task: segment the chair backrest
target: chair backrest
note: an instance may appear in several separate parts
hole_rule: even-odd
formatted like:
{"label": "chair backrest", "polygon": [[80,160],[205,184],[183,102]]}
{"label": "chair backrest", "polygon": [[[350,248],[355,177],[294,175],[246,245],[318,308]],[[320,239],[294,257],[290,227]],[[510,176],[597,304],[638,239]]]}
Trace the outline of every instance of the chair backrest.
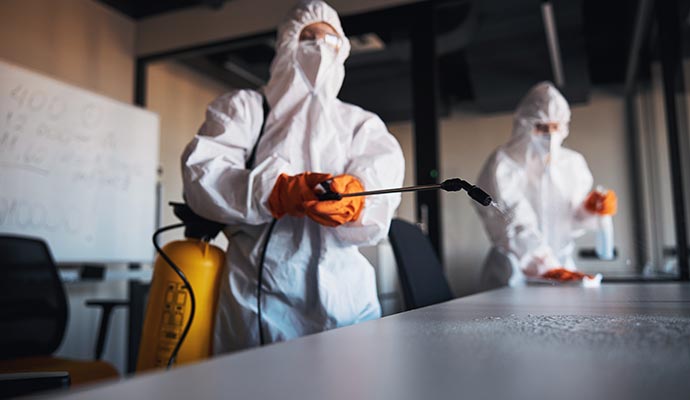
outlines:
{"label": "chair backrest", "polygon": [[67,317],[67,302],[62,283],[59,278],[57,269],[47,245],[41,239],[0,235],[0,359],[28,356],[53,354],[63,339]]}
{"label": "chair backrest", "polygon": [[449,286],[438,257],[429,239],[417,226],[403,220],[395,219],[391,223],[389,238],[394,252],[405,303],[408,310],[426,306],[449,300],[454,297]]}

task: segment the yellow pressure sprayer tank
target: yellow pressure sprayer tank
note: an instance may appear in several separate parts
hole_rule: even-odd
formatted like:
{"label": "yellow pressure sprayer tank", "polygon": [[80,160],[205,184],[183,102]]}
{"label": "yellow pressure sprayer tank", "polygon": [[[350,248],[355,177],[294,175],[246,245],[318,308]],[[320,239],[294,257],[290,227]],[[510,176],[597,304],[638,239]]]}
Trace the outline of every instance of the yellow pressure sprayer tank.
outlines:
{"label": "yellow pressure sprayer tank", "polygon": [[[160,252],[155,263],[139,350],[137,368],[138,372],[152,369],[169,367],[174,364],[184,364],[209,358],[212,353],[213,332],[221,280],[225,273],[224,251],[209,243],[223,228],[222,224],[207,220],[195,214],[187,205],[179,203],[171,203],[175,213],[184,223],[163,228],[154,233],[154,243]],[[185,239],[171,242],[159,249],[156,239],[157,235],[163,231],[185,226]],[[191,288],[191,293],[185,282],[185,278]]]}

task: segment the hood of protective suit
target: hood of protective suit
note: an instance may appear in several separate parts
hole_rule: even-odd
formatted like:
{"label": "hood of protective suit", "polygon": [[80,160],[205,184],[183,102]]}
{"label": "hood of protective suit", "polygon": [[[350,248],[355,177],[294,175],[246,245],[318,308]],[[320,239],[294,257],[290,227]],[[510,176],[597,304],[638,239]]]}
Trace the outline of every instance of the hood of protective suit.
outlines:
{"label": "hood of protective suit", "polygon": [[[263,90],[270,107],[270,112],[266,119],[264,135],[257,148],[257,162],[276,154],[290,163],[292,170],[286,173],[294,174],[306,171],[337,171],[345,157],[344,153],[332,151],[351,141],[353,132],[345,128],[349,123],[344,120],[347,107],[336,98],[344,79],[344,62],[349,53],[350,45],[345,37],[336,11],[322,1],[309,1],[300,3],[288,13],[286,20],[279,26],[276,48],[276,54],[271,66],[271,78]],[[341,40],[339,49],[319,41],[299,41],[300,33],[306,26],[320,22],[328,23],[337,32]]]}
{"label": "hood of protective suit", "polygon": [[[282,115],[300,103],[309,95],[318,95],[320,102],[328,102],[336,97],[342,85],[344,77],[344,63],[350,53],[350,44],[343,31],[337,12],[324,1],[302,1],[290,11],[285,21],[278,28],[276,48],[276,53],[270,68],[270,80],[264,88],[264,92],[272,109]],[[341,39],[341,44],[339,49],[326,57],[322,57],[318,79],[314,79],[316,66],[308,66],[300,62],[305,49],[300,44],[299,38],[302,29],[311,24],[321,22],[329,24],[337,32]]]}
{"label": "hood of protective suit", "polygon": [[[514,123],[511,141],[507,145],[509,152],[518,155],[524,155],[528,158],[542,158],[548,154],[550,159],[557,157],[562,143],[568,135],[568,125],[571,115],[570,108],[567,101],[559,91],[549,82],[541,82],[533,87],[521,101],[518,106],[514,115]],[[548,135],[540,134],[535,134],[535,125],[541,123],[552,123],[556,121],[559,125],[559,130]]]}

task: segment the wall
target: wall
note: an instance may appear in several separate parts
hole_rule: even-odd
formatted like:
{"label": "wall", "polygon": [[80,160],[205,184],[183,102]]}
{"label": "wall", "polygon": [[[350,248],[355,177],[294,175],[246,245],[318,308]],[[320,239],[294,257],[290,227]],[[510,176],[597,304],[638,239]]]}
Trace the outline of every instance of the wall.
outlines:
{"label": "wall", "polygon": [[134,71],[133,53],[135,38],[135,22],[91,0],[3,0],[0,4],[0,57],[6,60],[70,83],[124,102],[132,102]]}
{"label": "wall", "polygon": [[[595,184],[603,184],[616,190],[620,199],[619,214],[614,219],[617,246],[622,255],[617,261],[602,266],[579,260],[581,269],[594,272],[599,271],[612,275],[632,271],[627,260],[632,258],[631,209],[628,201],[631,197],[624,144],[625,132],[622,95],[604,90],[594,90],[588,104],[574,106],[572,112],[571,134],[564,145],[580,152],[586,157],[595,179]],[[457,177],[475,181],[485,160],[497,146],[508,141],[512,126],[512,114],[483,114],[459,108],[442,121],[440,131],[440,172],[442,178]],[[489,249],[490,243],[468,196],[442,192],[441,199],[443,213],[444,257],[444,267],[455,294],[461,296],[476,292],[483,260]],[[412,125],[408,123],[396,123],[388,126],[401,143],[406,157],[406,185],[414,184],[413,178],[414,168],[412,136]],[[404,194],[399,214],[403,219],[414,220],[414,194]],[[578,241],[579,246],[593,247],[593,235],[589,234]]]}
{"label": "wall", "polygon": [[[72,84],[124,102],[131,102],[133,94],[135,23],[130,20],[91,0],[2,0],[0,4],[0,58]],[[70,317],[65,338],[57,354],[77,358],[92,359],[98,324],[98,311],[84,307],[84,300],[91,298],[113,298],[122,299],[126,297],[126,287],[124,281],[66,284],[70,305]],[[103,358],[114,363],[122,372],[125,362],[126,328],[126,312],[116,311]],[[111,265],[110,270],[125,269],[124,265]]]}
{"label": "wall", "polygon": [[[179,222],[168,205],[169,201],[182,202],[182,183],[180,157],[184,148],[193,137],[204,120],[206,107],[212,100],[228,90],[226,86],[205,77],[175,62],[161,62],[152,64],[148,67],[147,96],[147,109],[159,113],[161,124],[160,161],[162,170],[161,181],[162,186],[161,217],[161,225],[167,225]],[[181,231],[163,235],[163,242],[182,237]],[[219,240],[220,247],[225,248],[225,244]]]}

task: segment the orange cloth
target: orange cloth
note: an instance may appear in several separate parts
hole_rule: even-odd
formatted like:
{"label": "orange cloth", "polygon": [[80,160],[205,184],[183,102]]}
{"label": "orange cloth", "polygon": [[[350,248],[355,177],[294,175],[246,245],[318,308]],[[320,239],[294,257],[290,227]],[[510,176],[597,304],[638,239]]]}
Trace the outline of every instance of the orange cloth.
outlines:
{"label": "orange cloth", "polygon": [[[307,216],[318,223],[326,226],[333,227],[341,225],[348,222],[357,220],[364,207],[364,196],[360,197],[347,197],[340,200],[321,201],[315,200],[310,200],[305,203],[306,211]],[[331,180],[331,190],[339,194],[355,193],[364,191],[364,187],[356,177],[347,174],[337,176]]]}
{"label": "orange cloth", "polygon": [[593,278],[593,276],[589,275],[576,271],[572,271],[562,268],[556,268],[548,271],[542,275],[543,278],[556,280],[559,281],[581,281],[584,277]]}
{"label": "orange cloth", "polygon": [[119,379],[120,376],[117,370],[109,363],[102,361],[91,361],[75,360],[45,356],[35,356],[15,359],[4,360],[0,360],[0,373],[39,372],[67,371],[70,375],[71,386],[76,386],[82,384],[108,380]]}
{"label": "orange cloth", "polygon": [[585,209],[592,213],[602,215],[614,215],[617,211],[617,198],[616,194],[612,189],[604,193],[595,190],[588,195],[584,203]]}
{"label": "orange cloth", "polygon": [[282,217],[286,214],[293,216],[305,216],[305,211],[304,202],[317,199],[313,188],[320,183],[332,178],[332,174],[306,172],[293,176],[291,176],[283,173],[279,176],[269,197],[269,208],[273,216],[278,219]]}

